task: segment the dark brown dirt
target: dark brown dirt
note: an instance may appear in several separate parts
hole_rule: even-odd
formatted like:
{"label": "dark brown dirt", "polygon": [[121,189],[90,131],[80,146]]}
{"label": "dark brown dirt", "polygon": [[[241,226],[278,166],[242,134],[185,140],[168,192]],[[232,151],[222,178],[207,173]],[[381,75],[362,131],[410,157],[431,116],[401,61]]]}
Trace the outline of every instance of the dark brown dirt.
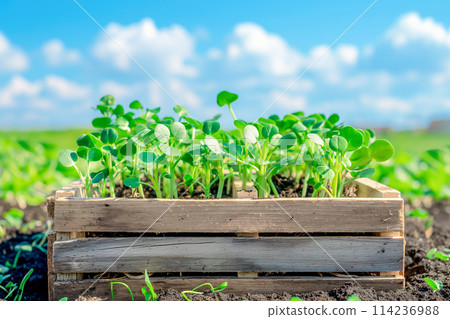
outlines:
{"label": "dark brown dirt", "polygon": [[[406,300],[410,301],[419,300],[450,300],[450,261],[445,262],[437,259],[429,260],[425,257],[430,248],[437,248],[441,251],[445,248],[450,248],[450,200],[440,202],[430,205],[430,203],[420,204],[426,207],[434,219],[433,231],[430,237],[426,238],[424,230],[424,222],[414,218],[406,217],[406,289],[397,291],[382,291],[364,290],[352,284],[345,285],[328,291],[319,291],[295,295],[305,300],[345,300],[350,294],[356,294],[363,300]],[[17,268],[9,271],[13,280],[18,283],[32,267],[35,271],[26,286],[23,300],[47,300],[47,262],[45,254],[34,248],[33,252],[21,254]],[[287,300],[291,297],[288,293],[278,294],[271,294],[269,286],[266,295],[241,295],[227,294],[226,290],[218,293],[206,293],[202,295],[191,295],[191,300]],[[31,235],[23,235],[9,229],[7,234],[8,240],[3,240],[0,244],[0,264],[13,260],[15,256],[14,246],[25,241],[31,241]],[[36,207],[25,210],[27,220],[34,218],[44,218],[46,214],[42,207]],[[184,300],[180,293],[174,290],[169,290],[159,295],[159,300]],[[441,291],[433,292],[424,281],[425,277],[442,281],[444,287]],[[3,295],[0,290],[0,300]]]}

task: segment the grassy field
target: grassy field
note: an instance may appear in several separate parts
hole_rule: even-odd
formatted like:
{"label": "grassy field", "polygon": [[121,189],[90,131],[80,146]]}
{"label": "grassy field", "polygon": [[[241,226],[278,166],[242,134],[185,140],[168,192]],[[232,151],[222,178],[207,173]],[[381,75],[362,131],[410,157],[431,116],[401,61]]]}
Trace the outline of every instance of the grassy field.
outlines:
{"label": "grassy field", "polygon": [[[376,138],[382,138],[387,139],[392,142],[397,153],[403,152],[410,155],[417,155],[429,149],[443,148],[447,145],[450,145],[450,134],[436,133],[429,133],[425,131],[394,131],[383,134],[378,134]],[[55,144],[62,149],[66,148],[71,149],[76,149],[76,138],[90,130],[88,129],[68,129],[70,130],[56,131],[51,130],[39,131],[0,131],[0,137],[26,140],[31,142],[36,141],[51,143]]]}
{"label": "grassy field", "polygon": [[426,131],[400,131],[396,132],[395,131],[384,134],[378,134],[376,138],[383,138],[389,140],[393,145],[397,154],[402,152],[411,155],[417,155],[427,150],[434,149],[440,149],[444,148],[448,145],[450,145],[450,134],[438,133],[430,133]]}

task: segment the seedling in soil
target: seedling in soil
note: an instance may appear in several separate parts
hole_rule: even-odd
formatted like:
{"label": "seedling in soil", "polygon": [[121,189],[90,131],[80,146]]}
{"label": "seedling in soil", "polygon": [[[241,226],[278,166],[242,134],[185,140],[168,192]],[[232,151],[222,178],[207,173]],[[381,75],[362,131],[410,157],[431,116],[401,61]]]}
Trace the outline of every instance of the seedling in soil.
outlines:
{"label": "seedling in soil", "polygon": [[134,297],[130,287],[126,284],[121,282],[112,282],[110,283],[111,291],[111,295],[112,301],[115,301],[114,296],[114,290],[113,292],[114,285],[121,285],[127,288],[129,292],[131,297],[131,301],[134,301]]}
{"label": "seedling in soil", "polygon": [[[21,301],[22,299],[25,286],[26,282],[28,281],[32,274],[34,270],[35,269],[30,269],[21,281],[21,282],[18,287],[17,284],[11,281],[10,281],[4,286],[1,285],[1,280],[0,283],[0,289],[4,291],[7,295],[3,298],[6,300],[12,296],[14,292],[18,289],[18,290],[14,298],[14,301]],[[7,278],[2,278],[5,279]]]}
{"label": "seedling in soil", "polygon": [[293,295],[290,299],[290,301],[303,301],[301,298],[294,296]]}
{"label": "seedling in soil", "polygon": [[227,288],[228,283],[226,282],[225,282],[216,287],[209,283],[205,283],[200,285],[196,287],[191,290],[186,291],[182,291],[181,294],[187,301],[192,301],[185,295],[188,294],[194,294],[201,295],[205,293],[203,292],[195,291],[198,289],[205,286],[209,287],[212,293],[213,292],[214,293],[222,291]]}
{"label": "seedling in soil", "polygon": [[361,299],[356,295],[353,294],[347,297],[347,301],[361,301]]}
{"label": "seedling in soil", "polygon": [[450,255],[446,253],[438,251],[438,249],[436,248],[432,248],[434,249],[429,250],[426,256],[427,258],[431,260],[434,259],[439,259],[445,261],[449,260],[450,259]]}
{"label": "seedling in soil", "polygon": [[443,287],[443,285],[441,281],[437,280],[433,280],[429,278],[424,278],[425,281],[430,287],[434,292],[441,290]]}
{"label": "seedling in soil", "polygon": [[3,238],[6,234],[6,227],[9,227],[17,229],[22,233],[25,233],[26,231],[35,227],[35,221],[33,220],[29,222],[23,222],[24,213],[20,210],[15,208],[11,208],[11,209],[3,214],[4,220],[0,220],[0,237]]}
{"label": "seedling in soil", "polygon": [[145,270],[145,275],[144,273],[145,278],[145,282],[147,286],[148,287],[142,287],[142,292],[146,301],[157,301],[157,294],[156,294],[149,278],[147,270]]}

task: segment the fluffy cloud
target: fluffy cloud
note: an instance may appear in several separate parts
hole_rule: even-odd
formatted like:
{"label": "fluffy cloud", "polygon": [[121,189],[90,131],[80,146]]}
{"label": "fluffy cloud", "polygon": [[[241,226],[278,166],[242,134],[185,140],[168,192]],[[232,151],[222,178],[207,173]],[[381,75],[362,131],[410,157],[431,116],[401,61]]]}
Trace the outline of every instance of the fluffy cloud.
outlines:
{"label": "fluffy cloud", "polygon": [[188,63],[194,58],[194,38],[187,30],[178,25],[173,25],[167,28],[158,29],[151,18],[146,18],[141,21],[127,26],[123,26],[117,23],[111,23],[106,28],[107,31],[115,41],[111,40],[106,34],[101,34],[93,49],[95,56],[101,60],[111,63],[120,70],[130,70],[133,63],[126,51],[144,66],[164,74],[171,75],[195,76],[197,73],[197,69]]}
{"label": "fluffy cloud", "polygon": [[450,47],[450,30],[445,29],[443,25],[435,21],[431,18],[421,18],[419,14],[415,12],[411,12],[400,17],[394,26],[386,34],[387,39],[396,47],[401,47],[411,43],[416,43],[418,42],[445,46]]}
{"label": "fluffy cloud", "polygon": [[269,33],[260,25],[253,23],[241,23],[234,28],[232,41],[227,48],[227,55],[230,60],[240,61],[244,63],[256,63],[257,67],[264,73],[270,75],[291,75],[298,72],[304,61],[304,59],[300,53],[288,45],[286,41],[278,35]]}
{"label": "fluffy cloud", "polygon": [[48,75],[44,81],[46,89],[50,91],[53,95],[59,98],[66,100],[74,100],[87,98],[91,93],[91,89],[89,86],[85,86],[77,84],[62,77],[57,76],[53,75]]}
{"label": "fluffy cloud", "polygon": [[6,86],[0,89],[0,107],[13,107],[16,103],[16,99],[21,97],[25,97],[32,98],[37,97],[42,90],[43,87],[41,83],[37,82],[34,83],[27,80],[21,76],[14,76]]}
{"label": "fluffy cloud", "polygon": [[66,48],[64,44],[61,40],[57,39],[53,39],[46,42],[42,47],[42,52],[48,64],[52,66],[59,66],[63,65],[76,63],[81,60],[81,55],[78,50],[70,49]]}
{"label": "fluffy cloud", "polygon": [[11,44],[4,34],[0,32],[0,73],[4,72],[21,71],[26,70],[29,64],[28,59],[25,53]]}

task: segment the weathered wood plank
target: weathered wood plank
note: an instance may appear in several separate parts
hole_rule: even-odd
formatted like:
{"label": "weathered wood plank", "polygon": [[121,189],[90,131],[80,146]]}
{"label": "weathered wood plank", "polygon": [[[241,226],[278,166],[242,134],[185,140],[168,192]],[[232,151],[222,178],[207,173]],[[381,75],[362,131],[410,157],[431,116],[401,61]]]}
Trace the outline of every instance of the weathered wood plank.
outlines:
{"label": "weathered wood plank", "polygon": [[56,236],[53,230],[48,234],[47,239],[47,262],[48,272],[47,270],[48,278],[48,300],[53,300],[53,292],[54,282],[56,278],[56,275],[53,270],[53,244],[56,238]]}
{"label": "weathered wood plank", "polygon": [[361,198],[401,198],[401,193],[398,191],[385,185],[375,181],[369,178],[360,178],[352,182],[358,187],[357,196]]}
{"label": "weathered wood plank", "polygon": [[[403,238],[363,237],[316,237],[314,241],[307,237],[273,237],[257,238],[235,237],[145,237],[139,238],[128,237],[124,238],[92,238],[58,241],[54,242],[54,271],[60,273],[91,273],[108,271],[113,272],[141,272],[145,269],[151,272],[343,272],[341,265],[347,272],[390,271],[398,271],[403,269]],[[318,245],[328,252],[334,259],[333,261]]]}
{"label": "weathered wood plank", "polygon": [[57,198],[70,197],[80,197],[85,196],[85,192],[83,182],[82,184],[81,180],[76,180],[68,185],[68,186],[64,187],[61,189],[56,191],[55,195]]}
{"label": "weathered wood plank", "polygon": [[[403,231],[403,200],[399,198],[376,198],[372,199],[356,198],[320,198],[252,199],[179,200],[157,199],[76,199],[57,198],[55,202],[54,213],[54,226],[56,231],[125,232],[141,232],[146,231],[152,233],[183,232],[239,233],[272,232],[276,233],[289,232],[368,232]],[[292,221],[291,215],[297,223]]]}
{"label": "weathered wood plank", "polygon": [[[286,292],[291,294],[307,292],[313,291],[319,288],[326,291],[339,287],[347,283],[354,282],[350,278],[312,277],[259,278],[255,279],[226,277],[220,278],[215,277],[189,278],[155,278],[150,279],[158,294],[171,288],[180,291],[189,290],[205,282],[210,282],[214,287],[224,282],[228,282],[228,287],[222,293],[233,293],[239,295],[244,295],[247,293],[267,293],[269,288],[271,293],[281,293]],[[128,285],[131,289],[136,300],[143,300],[141,289],[145,284],[143,280],[129,279],[101,279],[97,281],[93,280],[85,280],[77,282],[55,282],[55,291],[54,300],[58,300],[63,297],[67,297],[71,300],[75,300],[81,294],[93,284],[95,284],[87,291],[85,296],[93,296],[107,300],[111,300],[110,281],[119,281]],[[391,290],[403,288],[404,281],[404,277],[361,277],[354,278],[359,285],[368,289],[372,288],[376,290]],[[126,288],[115,284],[114,291],[115,300],[130,300],[130,294]]]}

